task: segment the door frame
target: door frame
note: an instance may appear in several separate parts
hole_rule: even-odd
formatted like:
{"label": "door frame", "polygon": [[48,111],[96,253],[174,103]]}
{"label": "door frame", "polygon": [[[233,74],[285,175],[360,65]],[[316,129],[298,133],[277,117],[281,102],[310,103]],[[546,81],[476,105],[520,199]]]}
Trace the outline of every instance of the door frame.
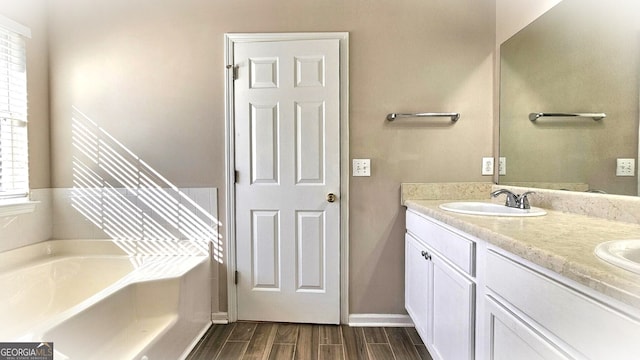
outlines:
{"label": "door frame", "polygon": [[271,41],[285,41],[306,40],[339,39],[340,67],[340,195],[340,320],[343,324],[348,323],[349,309],[349,269],[348,265],[349,255],[349,163],[349,63],[349,32],[306,32],[304,33],[228,33],[224,34],[225,48],[225,155],[225,184],[226,192],[225,196],[226,232],[226,255],[227,303],[227,316],[229,322],[236,322],[238,317],[237,298],[237,287],[235,283],[236,256],[235,188],[235,172],[234,99],[234,81],[233,77],[234,69],[227,66],[234,64],[234,44],[241,43]]}

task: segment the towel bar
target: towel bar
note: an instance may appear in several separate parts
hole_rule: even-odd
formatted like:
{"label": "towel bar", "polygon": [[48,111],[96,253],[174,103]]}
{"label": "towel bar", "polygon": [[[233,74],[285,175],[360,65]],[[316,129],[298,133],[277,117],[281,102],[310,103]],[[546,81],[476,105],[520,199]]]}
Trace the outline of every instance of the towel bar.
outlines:
{"label": "towel bar", "polygon": [[393,121],[398,118],[419,117],[450,117],[452,122],[456,122],[460,117],[459,113],[448,112],[446,113],[416,113],[410,114],[404,113],[391,113],[387,115],[386,119],[389,121]]}
{"label": "towel bar", "polygon": [[600,120],[606,117],[606,113],[547,113],[541,112],[543,113],[529,113],[529,121],[535,121],[541,117],[582,117],[593,118],[594,122]]}

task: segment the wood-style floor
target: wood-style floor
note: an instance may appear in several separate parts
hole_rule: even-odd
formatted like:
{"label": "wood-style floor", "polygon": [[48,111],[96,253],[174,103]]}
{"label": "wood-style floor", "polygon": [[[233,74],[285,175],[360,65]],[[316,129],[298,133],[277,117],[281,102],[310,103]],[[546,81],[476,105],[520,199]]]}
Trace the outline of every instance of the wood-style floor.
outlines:
{"label": "wood-style floor", "polygon": [[186,360],[215,359],[231,360],[235,359],[320,360],[359,359],[417,360],[432,359],[414,328],[351,327],[347,326],[273,323],[238,322],[226,325],[213,325],[194,348]]}

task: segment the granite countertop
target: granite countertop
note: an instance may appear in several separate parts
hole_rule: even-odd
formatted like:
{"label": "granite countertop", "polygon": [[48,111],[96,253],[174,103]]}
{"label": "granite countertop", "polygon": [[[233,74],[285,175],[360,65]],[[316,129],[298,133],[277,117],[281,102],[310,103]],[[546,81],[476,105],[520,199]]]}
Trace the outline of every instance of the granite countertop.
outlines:
{"label": "granite countertop", "polygon": [[605,241],[623,239],[640,239],[640,225],[588,216],[545,209],[549,213],[545,216],[524,218],[465,215],[440,210],[439,205],[451,201],[443,200],[406,200],[404,204],[409,208],[442,222],[532,262],[634,307],[640,308],[640,275],[617,267],[597,258],[594,252],[596,246]]}

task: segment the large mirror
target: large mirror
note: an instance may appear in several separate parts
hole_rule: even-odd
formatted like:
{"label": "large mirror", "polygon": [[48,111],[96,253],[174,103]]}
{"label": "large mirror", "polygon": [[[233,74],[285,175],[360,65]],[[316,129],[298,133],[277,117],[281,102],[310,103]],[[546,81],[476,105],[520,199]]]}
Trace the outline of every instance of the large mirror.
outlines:
{"label": "large mirror", "polygon": [[[636,0],[564,0],[501,45],[500,116],[500,156],[506,158],[506,175],[499,175],[499,183],[517,185],[625,195],[638,195],[638,161],[640,58],[640,3]],[[606,118],[598,120],[588,117],[549,116],[530,121],[529,113],[606,113]],[[617,159],[634,159],[636,169],[631,176],[616,176]]]}

